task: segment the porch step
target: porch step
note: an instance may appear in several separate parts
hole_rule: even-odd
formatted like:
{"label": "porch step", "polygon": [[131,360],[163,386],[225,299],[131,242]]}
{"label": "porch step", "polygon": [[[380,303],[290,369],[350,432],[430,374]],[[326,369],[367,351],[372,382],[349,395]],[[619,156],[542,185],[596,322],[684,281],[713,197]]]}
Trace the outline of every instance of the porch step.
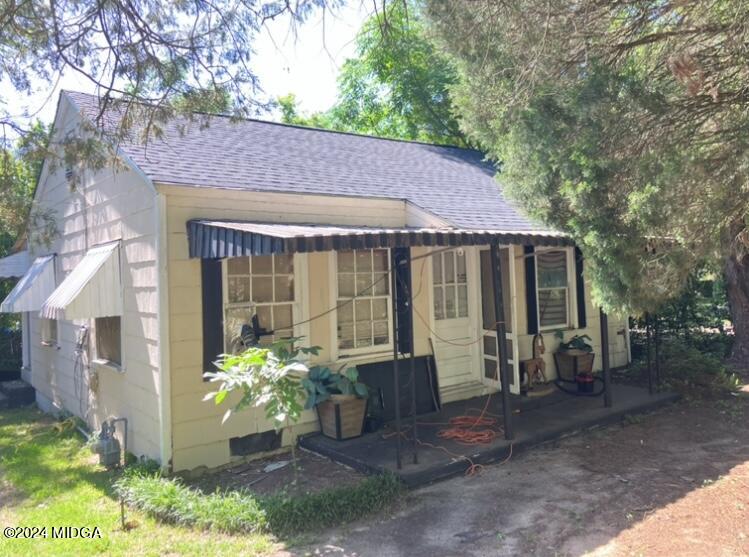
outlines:
{"label": "porch step", "polygon": [[10,381],[0,382],[0,408],[3,408],[3,397],[5,400],[5,404],[4,408],[16,408],[29,405],[35,403],[35,389],[23,380],[14,380]]}

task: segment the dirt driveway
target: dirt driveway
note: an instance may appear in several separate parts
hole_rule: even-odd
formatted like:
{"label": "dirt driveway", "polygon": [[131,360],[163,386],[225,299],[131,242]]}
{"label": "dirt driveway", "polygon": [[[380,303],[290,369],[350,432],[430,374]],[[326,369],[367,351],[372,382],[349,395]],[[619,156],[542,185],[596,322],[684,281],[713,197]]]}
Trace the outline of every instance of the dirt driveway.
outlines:
{"label": "dirt driveway", "polygon": [[587,432],[517,455],[505,464],[486,467],[480,476],[453,479],[414,491],[396,512],[321,535],[318,539],[290,552],[294,555],[404,556],[413,557],[520,555],[659,555],[732,556],[749,554],[749,400],[732,398],[708,403],[683,402],[650,415],[626,421],[622,425]]}

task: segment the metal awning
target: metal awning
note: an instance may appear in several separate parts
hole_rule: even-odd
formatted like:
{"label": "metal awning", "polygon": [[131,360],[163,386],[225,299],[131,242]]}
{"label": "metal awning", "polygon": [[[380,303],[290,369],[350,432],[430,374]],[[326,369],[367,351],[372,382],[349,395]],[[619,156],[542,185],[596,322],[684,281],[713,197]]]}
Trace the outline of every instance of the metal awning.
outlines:
{"label": "metal awning", "polygon": [[370,248],[420,246],[461,246],[486,245],[494,243],[549,246],[572,245],[572,241],[561,233],[547,232],[528,232],[442,228],[384,228],[253,222],[195,219],[187,222],[187,229],[190,257],[212,259],[241,256]]}
{"label": "metal awning", "polygon": [[41,308],[40,316],[51,319],[80,319],[121,315],[123,310],[122,291],[120,269],[119,241],[90,249],[78,264],[46,300]]}
{"label": "metal awning", "polygon": [[26,249],[0,259],[0,278],[14,278],[24,276],[31,266],[32,263],[30,255]]}
{"label": "metal awning", "polygon": [[0,313],[13,313],[31,311],[38,311],[48,296],[55,288],[54,254],[37,258],[0,305]]}

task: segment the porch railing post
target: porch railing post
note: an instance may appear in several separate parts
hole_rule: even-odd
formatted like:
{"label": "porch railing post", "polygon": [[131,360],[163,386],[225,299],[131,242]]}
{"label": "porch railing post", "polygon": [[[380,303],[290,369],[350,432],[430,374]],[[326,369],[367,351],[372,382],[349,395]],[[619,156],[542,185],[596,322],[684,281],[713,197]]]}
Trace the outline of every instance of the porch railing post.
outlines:
{"label": "porch railing post", "polygon": [[397,469],[402,469],[401,452],[401,440],[400,387],[399,364],[398,360],[399,352],[398,333],[396,287],[397,287],[396,270],[396,261],[394,256],[391,260],[391,305],[393,329],[392,331],[393,339],[393,369],[394,391],[394,404],[396,436],[396,459]]}
{"label": "porch railing post", "polygon": [[659,321],[659,317],[656,313],[653,317],[653,330],[654,336],[655,358],[655,381],[657,386],[660,387],[661,383],[660,354],[660,346],[661,342]]}
{"label": "porch railing post", "polygon": [[650,315],[647,311],[645,314],[646,338],[647,369],[648,379],[648,384],[649,394],[653,395],[654,391],[653,370],[652,366],[651,347],[651,324]]}
{"label": "porch railing post", "polygon": [[[412,273],[407,273],[409,280],[404,282],[405,297],[407,300],[407,311],[409,312],[408,327],[410,358],[411,407],[412,427],[412,435],[413,463],[418,464],[417,412],[416,397],[416,385],[414,331],[414,319],[413,298]],[[409,247],[406,252],[406,256],[400,264],[407,267],[410,271],[411,265],[411,248]]]}
{"label": "porch railing post", "polygon": [[603,378],[604,386],[604,406],[608,408],[612,406],[611,380],[611,376],[609,356],[609,341],[608,318],[607,314],[600,308],[601,347],[602,355]]}
{"label": "porch railing post", "polygon": [[502,401],[505,439],[510,440],[514,438],[512,419],[511,397],[510,393],[506,339],[506,328],[504,320],[504,315],[502,284],[501,278],[502,274],[501,263],[499,255],[499,243],[491,243],[490,250],[493,287],[494,292],[495,328],[497,336],[499,377],[502,394]]}

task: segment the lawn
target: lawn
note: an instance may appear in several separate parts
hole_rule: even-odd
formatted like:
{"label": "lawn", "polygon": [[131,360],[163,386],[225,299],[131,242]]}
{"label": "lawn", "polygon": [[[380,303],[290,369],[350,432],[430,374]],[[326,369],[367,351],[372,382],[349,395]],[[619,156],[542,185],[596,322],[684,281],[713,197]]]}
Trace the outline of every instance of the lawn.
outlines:
{"label": "lawn", "polygon": [[120,506],[112,490],[113,474],[96,465],[96,459],[85,446],[82,436],[72,427],[61,431],[60,424],[36,410],[26,409],[0,413],[0,524],[4,528],[8,526],[48,527],[48,535],[52,526],[97,527],[101,530],[101,539],[7,539],[0,537],[0,555],[145,555],[271,555],[282,548],[272,536],[264,534],[228,535],[163,524],[139,512],[127,510],[127,520],[134,528],[124,532],[120,524]]}

